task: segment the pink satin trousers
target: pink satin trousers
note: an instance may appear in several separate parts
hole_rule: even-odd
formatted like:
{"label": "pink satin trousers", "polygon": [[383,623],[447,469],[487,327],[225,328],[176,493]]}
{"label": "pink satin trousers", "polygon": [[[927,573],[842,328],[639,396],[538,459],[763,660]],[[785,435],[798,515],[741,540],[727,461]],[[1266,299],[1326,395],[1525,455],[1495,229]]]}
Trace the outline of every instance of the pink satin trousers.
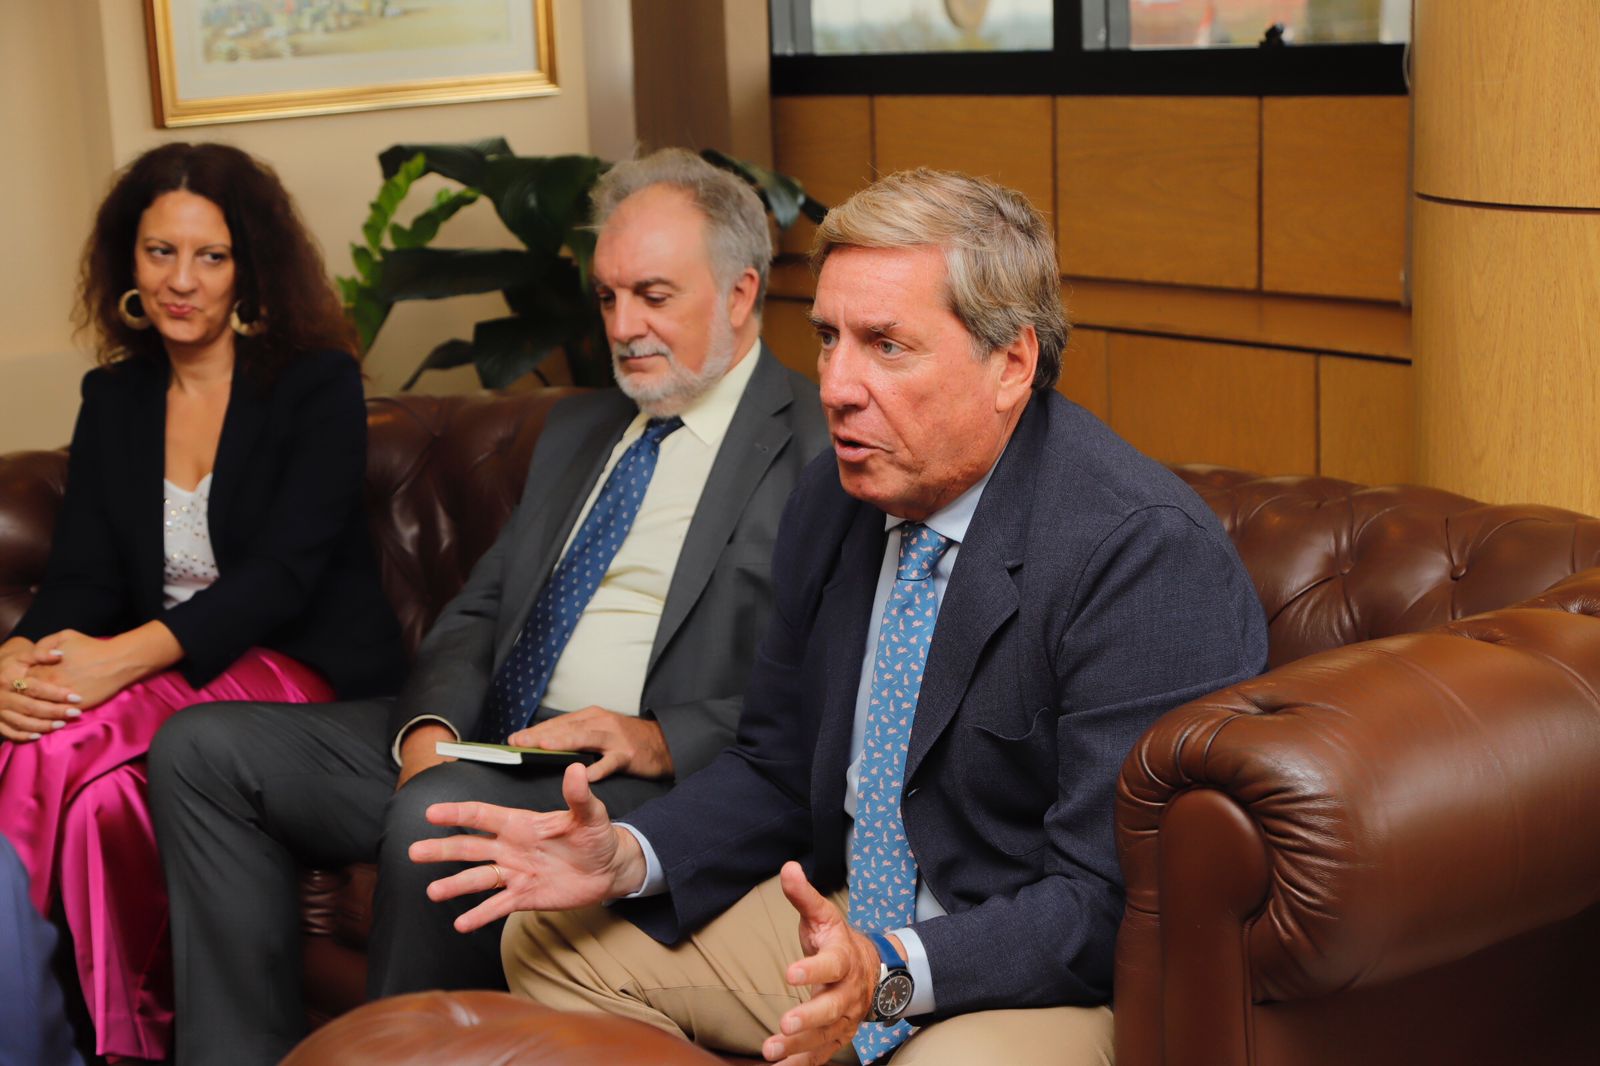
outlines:
{"label": "pink satin trousers", "polygon": [[98,1054],[153,1059],[167,1057],[172,1023],[171,966],[166,894],[147,799],[146,753],[157,730],[172,715],[192,704],[221,701],[321,702],[333,698],[329,686],[315,671],[283,655],[253,648],[204,688],[195,691],[176,671],[165,671],[133,685],[59,729],[27,744],[0,742],[0,834],[9,839],[29,872],[31,901],[47,918],[58,897],[73,937],[79,980],[96,1029]]}

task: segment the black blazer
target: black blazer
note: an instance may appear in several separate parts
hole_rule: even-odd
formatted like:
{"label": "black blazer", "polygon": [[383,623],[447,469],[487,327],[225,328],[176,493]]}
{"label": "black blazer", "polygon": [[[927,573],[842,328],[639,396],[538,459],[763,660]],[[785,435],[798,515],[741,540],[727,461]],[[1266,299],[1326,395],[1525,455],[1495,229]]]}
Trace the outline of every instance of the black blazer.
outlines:
{"label": "black blazer", "polygon": [[177,667],[194,688],[205,686],[251,646],[272,648],[320,671],[344,699],[395,691],[406,669],[398,625],[382,591],[361,505],[366,446],[366,416],[358,364],[346,354],[322,350],[294,359],[269,382],[237,368],[214,465],[208,520],[220,578],[186,602],[163,609],[163,489],[168,368],[130,362],[94,369],[83,378],[82,401],[70,449],[67,489],[41,590],[13,633],[36,640],[65,628],[106,637],[158,618],[170,628],[186,653]]}

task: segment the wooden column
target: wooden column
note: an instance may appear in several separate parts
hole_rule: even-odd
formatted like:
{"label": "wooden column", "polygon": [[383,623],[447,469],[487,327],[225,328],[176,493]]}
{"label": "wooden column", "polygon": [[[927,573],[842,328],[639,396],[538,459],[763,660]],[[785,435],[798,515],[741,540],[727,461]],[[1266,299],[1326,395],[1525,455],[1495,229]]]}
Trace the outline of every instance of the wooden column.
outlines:
{"label": "wooden column", "polygon": [[1593,135],[1594,116],[1600,113],[1600,4],[1587,0],[1416,0],[1414,32],[1414,327],[1419,475],[1423,482],[1495,502],[1544,502],[1600,515],[1600,179],[1600,139]]}
{"label": "wooden column", "polygon": [[644,151],[662,147],[715,148],[766,167],[772,164],[772,138],[767,4],[744,0],[632,0],[632,36],[636,130]]}

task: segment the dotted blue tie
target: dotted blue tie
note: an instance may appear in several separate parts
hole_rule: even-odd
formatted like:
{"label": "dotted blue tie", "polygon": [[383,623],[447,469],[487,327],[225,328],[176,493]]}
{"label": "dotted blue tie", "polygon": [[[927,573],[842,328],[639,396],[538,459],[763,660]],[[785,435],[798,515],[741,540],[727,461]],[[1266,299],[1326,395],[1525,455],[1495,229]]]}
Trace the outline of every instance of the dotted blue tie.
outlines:
{"label": "dotted blue tie", "polygon": [[[902,787],[912,724],[939,605],[932,573],[952,541],[919,523],[905,523],[902,528],[896,578],[884,608],[875,655],[857,789],[855,822],[849,864],[850,922],[858,929],[879,932],[911,925],[915,915],[917,873],[900,812]],[[888,1026],[868,1022],[858,1028],[853,1043],[862,1064],[870,1064],[894,1050],[914,1032],[907,1022]]]}
{"label": "dotted blue tie", "polygon": [[577,623],[631,529],[658,461],[660,441],[683,425],[681,418],[651,419],[640,438],[633,442],[619,459],[569,547],[541,591],[512,650],[493,678],[486,699],[483,738],[500,743],[529,723],[542,700],[555,667]]}

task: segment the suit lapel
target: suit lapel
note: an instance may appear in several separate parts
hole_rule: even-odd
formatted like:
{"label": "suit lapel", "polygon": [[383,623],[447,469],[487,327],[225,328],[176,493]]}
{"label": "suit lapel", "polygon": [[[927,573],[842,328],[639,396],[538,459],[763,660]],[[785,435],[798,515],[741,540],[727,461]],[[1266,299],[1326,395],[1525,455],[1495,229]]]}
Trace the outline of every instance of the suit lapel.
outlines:
{"label": "suit lapel", "polygon": [[867,505],[857,505],[857,513],[844,540],[837,572],[824,589],[813,629],[826,642],[820,660],[824,665],[821,716],[812,779],[813,811],[819,825],[818,840],[842,839],[844,828],[843,794],[868,629],[879,621],[871,616],[886,538],[883,512]]}
{"label": "suit lapel", "polygon": [[1018,594],[1008,566],[982,545],[963,543],[940,612],[929,653],[915,713],[904,778],[909,781],[927,753],[953,717],[970,682],[980,653],[993,635],[1018,609]]}
{"label": "suit lapel", "polygon": [[254,451],[268,418],[268,405],[265,392],[242,365],[237,365],[232,379],[228,408],[225,415],[214,463],[208,513],[208,526],[219,569],[225,570],[230,559],[230,543],[226,535],[229,511],[243,481],[248,458]]}
{"label": "suit lapel", "polygon": [[1032,466],[1042,452],[1046,404],[1030,401],[982,496],[958,556],[942,602],[918,700],[906,764],[905,781],[910,781],[920,764],[954,716],[970,684],[980,655],[995,633],[1019,610],[1016,571],[1021,568],[1033,490]]}
{"label": "suit lapel", "polygon": [[792,394],[782,368],[763,344],[756,356],[757,363],[716,456],[688,530],[672,578],[650,655],[647,677],[700,598],[755,489],[792,434],[786,422],[772,417],[792,404]]}
{"label": "suit lapel", "polygon": [[[567,460],[518,545],[511,547],[514,557],[509,564],[504,595],[506,602],[517,604],[516,613],[500,634],[495,663],[502,662],[521,630],[541,588],[559,560],[562,549],[584,505],[619,438],[638,410],[618,391],[614,408],[603,417],[589,420],[575,440]],[[538,491],[538,486],[528,485],[524,492]]]}
{"label": "suit lapel", "polygon": [[145,615],[152,616],[160,612],[164,582],[164,477],[167,373],[163,370],[129,363],[125,371],[137,376],[131,384],[136,400],[130,406],[128,443],[129,478],[121,490],[127,497],[126,509],[118,508],[116,513],[129,515],[130,527],[124,530],[134,551],[135,599]]}

